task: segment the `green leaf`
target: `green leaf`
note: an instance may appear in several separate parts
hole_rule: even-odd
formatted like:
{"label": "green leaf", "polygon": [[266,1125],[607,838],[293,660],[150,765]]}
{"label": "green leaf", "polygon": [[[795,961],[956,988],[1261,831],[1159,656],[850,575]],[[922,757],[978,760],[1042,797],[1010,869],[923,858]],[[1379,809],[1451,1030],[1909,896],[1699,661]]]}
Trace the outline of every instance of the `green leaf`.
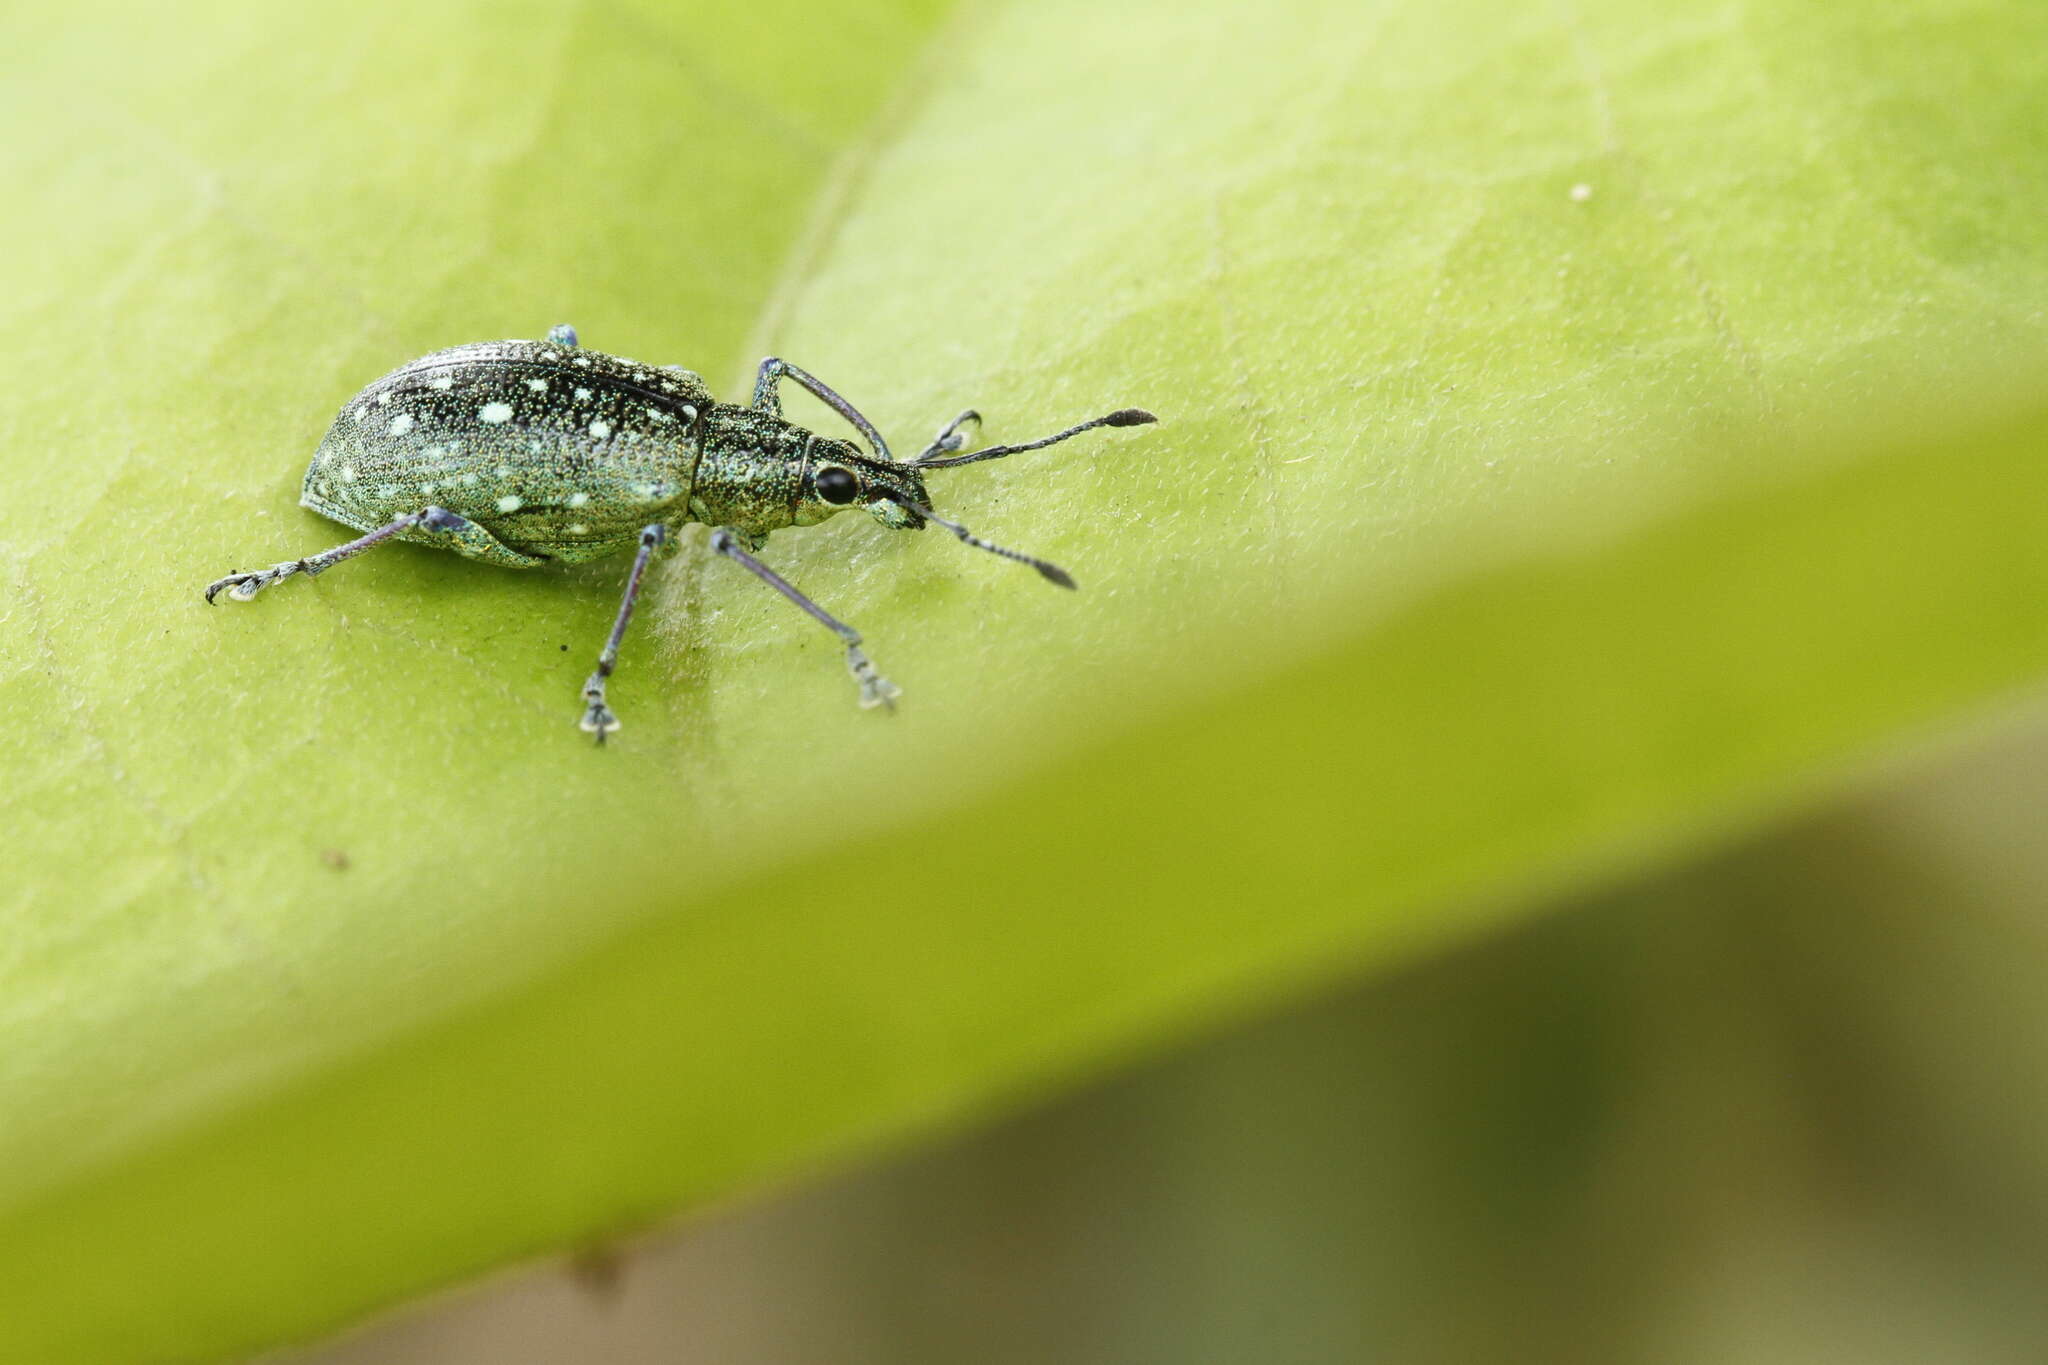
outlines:
{"label": "green leaf", "polygon": [[[0,723],[10,813],[0,945],[0,1358],[56,1363],[210,1358],[302,1335],[511,1257],[574,1245],[1027,1096],[1310,982],[1392,961],[1536,904],[1547,889],[1760,820],[2043,674],[2048,414],[2026,409],[2048,348],[2048,92],[2031,75],[2048,16],[2019,2],[1673,15],[1646,4],[1043,4],[810,8],[375,5],[20,16],[0,149],[15,197],[0,225],[7,372]],[[1164,422],[932,478],[944,511],[1074,570],[1078,596],[951,542],[842,520],[773,540],[767,558],[855,624],[908,696],[896,717],[860,714],[831,639],[691,538],[660,571],[612,689],[628,728],[602,753],[576,734],[577,692],[615,605],[622,565],[522,576],[403,546],[230,608],[200,602],[206,581],[343,538],[293,503],[302,464],[335,406],[370,377],[436,345],[536,333],[561,320],[598,348],[702,369],[737,396],[759,354],[784,353],[849,394],[906,447],[970,402],[1004,441],[1137,402]]]}

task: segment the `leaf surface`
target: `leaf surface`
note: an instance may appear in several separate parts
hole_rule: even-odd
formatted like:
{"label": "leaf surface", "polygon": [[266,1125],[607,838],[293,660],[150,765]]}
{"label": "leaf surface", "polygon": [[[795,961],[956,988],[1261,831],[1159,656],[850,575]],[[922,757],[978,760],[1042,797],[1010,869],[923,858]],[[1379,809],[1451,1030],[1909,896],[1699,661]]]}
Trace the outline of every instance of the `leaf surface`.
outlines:
{"label": "leaf surface", "polygon": [[[2048,20],[2022,3],[1672,15],[1637,4],[1048,4],[761,8],[743,21],[708,6],[181,8],[175,17],[24,16],[0,148],[19,202],[0,224],[6,300],[0,714],[11,815],[0,917],[0,1356],[41,1362],[204,1359],[298,1336],[514,1256],[569,1246],[1028,1095],[1309,982],[1420,951],[1608,867],[1757,821],[2042,674],[2048,417],[2031,407],[2048,344],[2048,96],[2028,74]],[[621,742],[590,753],[572,723],[624,566],[522,576],[403,546],[229,609],[199,601],[206,581],[344,538],[292,502],[303,462],[335,406],[372,376],[437,345],[538,332],[564,320],[600,349],[701,369],[736,396],[762,353],[783,353],[850,395],[905,449],[968,403],[1007,441],[1135,402],[1164,421],[932,478],[943,511],[1074,571],[1074,597],[939,535],[894,535],[851,517],[771,541],[770,562],[858,627],[907,698],[895,717],[860,714],[830,638],[689,538],[660,574],[613,686]]]}

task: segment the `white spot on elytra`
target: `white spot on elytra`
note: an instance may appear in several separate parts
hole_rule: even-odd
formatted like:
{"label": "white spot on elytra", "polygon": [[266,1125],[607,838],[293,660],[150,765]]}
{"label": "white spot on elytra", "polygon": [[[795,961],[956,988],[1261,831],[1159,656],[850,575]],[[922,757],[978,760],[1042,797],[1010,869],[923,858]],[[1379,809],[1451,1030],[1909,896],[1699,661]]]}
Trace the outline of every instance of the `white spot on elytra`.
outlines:
{"label": "white spot on elytra", "polygon": [[427,482],[422,485],[420,491],[423,496],[430,496],[436,492],[438,486],[433,482]]}
{"label": "white spot on elytra", "polygon": [[357,478],[357,469],[352,465],[343,465],[341,472],[341,479],[346,482],[353,481]]}
{"label": "white spot on elytra", "polygon": [[496,477],[501,480],[509,480],[513,475],[513,471],[509,465],[499,465],[494,472]]}
{"label": "white spot on elytra", "polygon": [[496,508],[502,513],[509,513],[518,510],[522,505],[522,499],[515,495],[500,496],[496,501]]}
{"label": "white spot on elytra", "polygon": [[698,415],[697,409],[690,405],[683,405],[682,412],[686,421],[694,422]]}
{"label": "white spot on elytra", "polygon": [[429,382],[429,387],[437,390],[444,391],[452,389],[454,382],[453,376],[443,375],[435,378]]}
{"label": "white spot on elytra", "polygon": [[356,409],[354,414],[358,422],[368,422],[372,416],[372,409],[366,405]]}
{"label": "white spot on elytra", "polygon": [[576,365],[588,366],[592,362],[587,355],[579,354],[573,358]]}
{"label": "white spot on elytra", "polygon": [[672,416],[659,408],[650,407],[645,410],[650,418],[658,422],[673,422]]}
{"label": "white spot on elytra", "polygon": [[389,435],[400,436],[410,431],[416,423],[413,414],[406,412],[402,412],[391,419],[388,428]]}
{"label": "white spot on elytra", "polygon": [[590,423],[588,430],[592,438],[603,439],[609,436],[613,432],[610,424],[600,418]]}
{"label": "white spot on elytra", "polygon": [[580,523],[574,523],[567,527],[568,533],[574,535],[583,535],[588,534],[589,528],[586,524]]}
{"label": "white spot on elytra", "polygon": [[536,378],[531,378],[525,381],[527,388],[534,392],[545,392],[548,386],[546,379]]}
{"label": "white spot on elytra", "polygon": [[579,491],[572,494],[567,501],[568,506],[574,508],[581,507],[587,504],[590,499],[587,493]]}
{"label": "white spot on elytra", "polygon": [[575,398],[579,400],[587,400],[592,396],[591,391],[587,388],[577,387],[574,392]]}
{"label": "white spot on elytra", "polygon": [[392,399],[392,392],[387,389],[377,395],[375,401],[379,406],[388,405]]}
{"label": "white spot on elytra", "polygon": [[501,424],[510,420],[513,414],[511,405],[501,402],[492,402],[482,407],[478,413],[478,420],[488,424]]}
{"label": "white spot on elytra", "polygon": [[653,483],[640,483],[632,486],[632,491],[643,499],[651,500],[657,497],[660,485]]}
{"label": "white spot on elytra", "polygon": [[387,483],[380,486],[377,491],[380,497],[389,498],[395,497],[399,491],[398,485]]}
{"label": "white spot on elytra", "polygon": [[479,476],[474,472],[466,472],[460,476],[462,483],[466,486],[476,486],[479,482]]}

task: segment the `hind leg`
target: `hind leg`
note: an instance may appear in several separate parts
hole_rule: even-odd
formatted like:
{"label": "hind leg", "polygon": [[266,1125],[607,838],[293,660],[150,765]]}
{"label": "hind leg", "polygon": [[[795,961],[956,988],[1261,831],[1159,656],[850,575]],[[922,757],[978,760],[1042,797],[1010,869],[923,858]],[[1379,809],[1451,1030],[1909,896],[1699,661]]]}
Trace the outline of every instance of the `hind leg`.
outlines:
{"label": "hind leg", "polygon": [[545,561],[510,549],[471,520],[434,505],[397,519],[350,542],[305,558],[279,563],[266,570],[230,574],[208,585],[204,595],[209,604],[225,589],[232,600],[248,601],[263,589],[296,574],[317,575],[339,562],[357,556],[408,530],[418,528],[446,537],[449,546],[468,556],[511,567],[535,567]]}

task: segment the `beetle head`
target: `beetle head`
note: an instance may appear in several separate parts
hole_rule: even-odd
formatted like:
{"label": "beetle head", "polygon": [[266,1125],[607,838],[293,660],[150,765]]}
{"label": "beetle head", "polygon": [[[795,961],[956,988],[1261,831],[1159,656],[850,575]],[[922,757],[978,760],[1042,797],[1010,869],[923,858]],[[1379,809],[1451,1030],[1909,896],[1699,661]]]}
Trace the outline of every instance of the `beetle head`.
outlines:
{"label": "beetle head", "polygon": [[797,524],[809,525],[858,506],[892,529],[919,529],[925,522],[908,504],[922,504],[928,499],[921,471],[911,465],[879,459],[865,453],[850,442],[815,436],[801,488]]}
{"label": "beetle head", "polygon": [[855,413],[849,418],[875,442],[884,459],[864,455],[849,442],[814,438],[797,514],[798,525],[822,520],[837,510],[861,504],[880,522],[895,529],[919,529],[928,523],[946,529],[965,544],[1029,566],[1050,582],[1071,589],[1077,586],[1071,576],[1055,564],[990,542],[931,509],[921,476],[925,470],[952,468],[1046,447],[1099,427],[1122,427],[1154,423],[1158,418],[1143,409],[1121,409],[1032,442],[991,447],[960,455],[968,440],[962,427],[981,421],[978,412],[966,411],[943,429],[923,453],[911,461],[890,461],[879,435]]}

